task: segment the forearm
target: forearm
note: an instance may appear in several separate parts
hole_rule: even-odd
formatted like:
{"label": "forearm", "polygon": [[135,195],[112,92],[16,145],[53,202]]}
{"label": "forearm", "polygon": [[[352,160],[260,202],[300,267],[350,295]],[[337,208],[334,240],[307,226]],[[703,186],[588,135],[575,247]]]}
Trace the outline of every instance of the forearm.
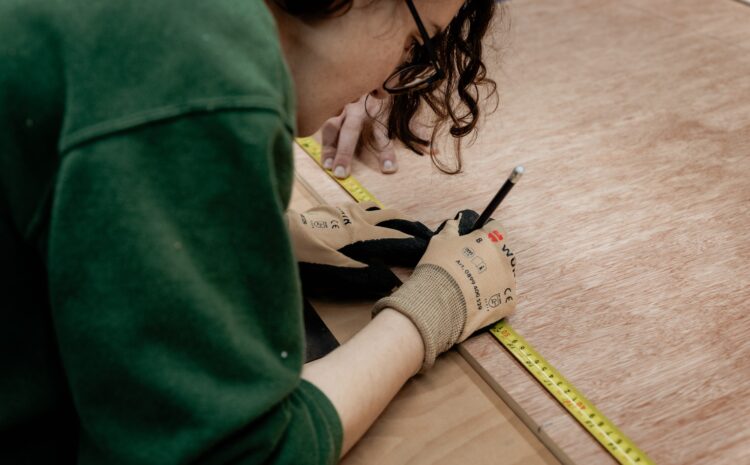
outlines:
{"label": "forearm", "polygon": [[406,381],[418,371],[422,364],[424,351],[422,339],[417,329],[408,318],[391,309],[384,309],[370,323],[349,341],[325,357],[305,365],[302,376],[315,385],[331,400],[341,419],[344,433],[342,456],[355,444],[384,409]]}

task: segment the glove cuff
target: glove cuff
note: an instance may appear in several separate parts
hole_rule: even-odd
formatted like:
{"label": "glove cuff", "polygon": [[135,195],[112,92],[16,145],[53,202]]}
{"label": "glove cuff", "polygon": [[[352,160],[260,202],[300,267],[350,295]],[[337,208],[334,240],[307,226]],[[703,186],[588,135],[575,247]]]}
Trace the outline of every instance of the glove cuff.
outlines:
{"label": "glove cuff", "polygon": [[432,366],[437,356],[452,347],[458,340],[463,331],[467,317],[467,307],[465,299],[459,286],[446,270],[436,265],[426,264],[417,266],[410,279],[391,295],[376,302],[372,312],[374,316],[386,308],[391,308],[407,316],[417,328],[424,342],[425,355],[421,371],[423,372]]}

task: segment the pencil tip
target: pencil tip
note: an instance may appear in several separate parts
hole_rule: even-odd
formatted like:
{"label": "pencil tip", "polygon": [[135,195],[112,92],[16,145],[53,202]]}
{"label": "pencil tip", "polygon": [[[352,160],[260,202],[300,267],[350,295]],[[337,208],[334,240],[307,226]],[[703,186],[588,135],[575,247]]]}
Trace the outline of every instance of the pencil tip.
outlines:
{"label": "pencil tip", "polygon": [[514,184],[517,183],[523,174],[525,170],[523,166],[520,165],[515,167],[509,178],[510,182]]}

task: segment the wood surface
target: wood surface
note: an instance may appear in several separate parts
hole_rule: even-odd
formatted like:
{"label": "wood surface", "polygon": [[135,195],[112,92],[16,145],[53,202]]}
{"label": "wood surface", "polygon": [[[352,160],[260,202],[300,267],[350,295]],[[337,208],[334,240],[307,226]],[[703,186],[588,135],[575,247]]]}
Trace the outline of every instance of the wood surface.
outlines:
{"label": "wood surface", "polygon": [[[478,465],[502,463],[512,465],[554,465],[559,463],[555,458],[513,412],[458,353],[450,353],[440,359],[429,373],[418,376],[409,381],[363,438],[342,461],[342,465],[456,464],[469,463]],[[345,342],[370,321],[371,301],[326,301],[318,299],[311,302],[339,342]],[[324,202],[304,179],[297,178],[290,207],[301,212]]]}
{"label": "wood surface", "polygon": [[[354,165],[353,175],[383,202],[433,226],[462,208],[482,209],[515,164],[524,164],[528,172],[498,211],[518,260],[519,307],[509,322],[658,464],[750,464],[750,74],[750,8],[738,1],[661,0],[589,1],[518,0],[509,4],[512,29],[497,28],[493,49],[487,51],[491,75],[499,82],[500,109],[487,119],[475,144],[464,152],[465,171],[450,177],[435,170],[428,159],[399,151],[399,172],[388,177],[379,173],[372,157]],[[565,464],[606,464],[615,462],[487,334],[466,342],[460,350]],[[350,199],[304,156],[298,156],[298,170],[330,204]]]}

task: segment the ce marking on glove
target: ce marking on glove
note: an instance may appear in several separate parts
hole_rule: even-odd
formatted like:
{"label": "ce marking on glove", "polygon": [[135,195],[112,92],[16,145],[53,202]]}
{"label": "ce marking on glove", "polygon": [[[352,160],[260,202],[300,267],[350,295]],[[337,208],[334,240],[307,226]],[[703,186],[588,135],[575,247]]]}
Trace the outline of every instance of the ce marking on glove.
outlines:
{"label": "ce marking on glove", "polygon": [[502,294],[499,293],[492,296],[486,300],[487,306],[491,308],[495,308],[504,303],[507,303],[514,300],[512,296],[507,294],[512,294],[512,288],[506,288]]}

